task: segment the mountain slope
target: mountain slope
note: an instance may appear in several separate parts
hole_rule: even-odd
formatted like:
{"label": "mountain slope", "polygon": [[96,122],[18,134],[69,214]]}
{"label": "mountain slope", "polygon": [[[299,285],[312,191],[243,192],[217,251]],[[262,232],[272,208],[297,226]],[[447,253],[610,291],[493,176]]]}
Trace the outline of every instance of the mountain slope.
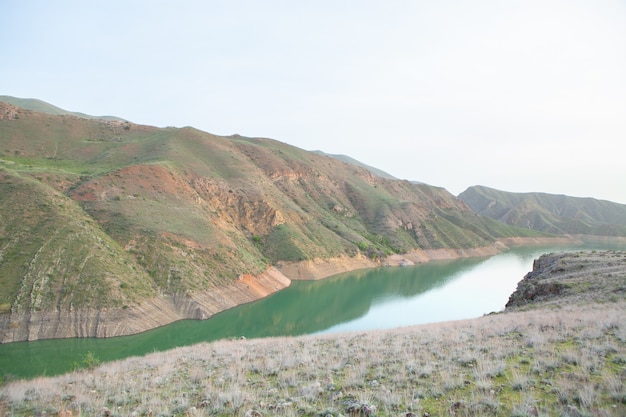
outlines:
{"label": "mountain slope", "polygon": [[124,121],[123,119],[113,116],[94,116],[78,112],[71,112],[58,107],[38,99],[20,98],[4,95],[0,95],[0,102],[5,102],[24,109],[52,115],[71,115],[83,118],[94,119],[99,119],[115,121]]}
{"label": "mountain slope", "polygon": [[[0,294],[0,334],[3,341],[51,337],[106,336],[131,333],[185,317],[204,318],[229,307],[261,297],[288,285],[290,281],[275,268],[296,261],[340,259],[363,260],[362,265],[371,265],[388,255],[418,250],[475,248],[490,245],[499,237],[527,235],[534,232],[512,228],[473,213],[465,204],[441,188],[376,177],[369,170],[268,139],[217,136],[191,128],[158,128],[125,122],[38,113],[0,102],[0,172],[3,178],[0,211],[0,278],[4,290]],[[67,325],[67,316],[73,316],[74,327]]]}
{"label": "mountain slope", "polygon": [[371,166],[363,163],[347,155],[337,154],[328,154],[324,152],[319,150],[311,151],[316,154],[328,156],[350,164],[366,168],[375,175],[383,178],[392,179],[397,179],[390,174],[377,168]]}
{"label": "mountain slope", "polygon": [[584,234],[610,236],[626,236],[626,205],[589,198],[581,198],[541,193],[513,193],[501,191],[481,186],[475,186],[469,188],[459,195],[460,199],[479,214],[489,217],[509,225],[528,228],[555,234]]}

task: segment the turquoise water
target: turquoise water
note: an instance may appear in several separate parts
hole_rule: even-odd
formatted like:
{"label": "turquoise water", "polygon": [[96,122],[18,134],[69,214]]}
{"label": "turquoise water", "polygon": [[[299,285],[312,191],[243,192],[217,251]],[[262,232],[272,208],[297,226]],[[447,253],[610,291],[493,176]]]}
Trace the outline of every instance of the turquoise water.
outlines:
{"label": "turquoise water", "polygon": [[[544,253],[567,250],[566,246],[521,248],[487,258],[472,258],[447,261],[435,261],[410,267],[386,267],[345,273],[319,281],[294,281],[290,287],[261,300],[225,311],[205,321],[185,320],[137,335],[102,339],[91,338],[47,340],[0,345],[0,375],[22,377],[59,374],[69,370],[89,352],[103,362],[218,339],[244,336],[248,338],[368,330],[477,317],[503,308],[517,284],[532,268],[532,260]],[[607,244],[585,245],[586,249],[626,249]]]}

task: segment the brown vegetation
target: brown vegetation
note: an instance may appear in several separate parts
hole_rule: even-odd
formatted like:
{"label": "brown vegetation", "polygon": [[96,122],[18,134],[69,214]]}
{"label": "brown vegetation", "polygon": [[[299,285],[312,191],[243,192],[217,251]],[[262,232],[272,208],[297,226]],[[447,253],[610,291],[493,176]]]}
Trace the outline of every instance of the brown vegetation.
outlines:
{"label": "brown vegetation", "polygon": [[10,383],[2,389],[12,415],[26,415],[45,411],[50,415],[66,410],[87,415],[103,415],[107,409],[114,415],[244,415],[247,410],[256,410],[263,415],[348,415],[346,409],[355,403],[377,408],[376,415],[462,415],[596,415],[619,416],[626,412],[626,324],[623,319],[626,305],[620,304],[566,307],[558,311],[532,311],[488,316],[481,319],[367,333],[250,340],[231,340],[199,345],[103,365],[93,370],[80,371],[57,377]]}

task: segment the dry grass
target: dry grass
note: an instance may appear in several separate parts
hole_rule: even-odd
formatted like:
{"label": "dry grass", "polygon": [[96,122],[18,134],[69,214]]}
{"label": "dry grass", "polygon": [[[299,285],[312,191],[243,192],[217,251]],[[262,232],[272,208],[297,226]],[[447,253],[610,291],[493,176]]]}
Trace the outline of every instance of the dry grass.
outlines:
{"label": "dry grass", "polygon": [[2,386],[1,399],[6,415],[75,415],[164,416],[236,416],[275,415],[285,416],[366,415],[393,416],[424,415],[489,416],[626,416],[626,302],[597,304],[491,315],[479,319],[365,333],[248,340],[229,340],[197,345],[106,364],[90,371],[80,371],[56,377],[13,382]]}

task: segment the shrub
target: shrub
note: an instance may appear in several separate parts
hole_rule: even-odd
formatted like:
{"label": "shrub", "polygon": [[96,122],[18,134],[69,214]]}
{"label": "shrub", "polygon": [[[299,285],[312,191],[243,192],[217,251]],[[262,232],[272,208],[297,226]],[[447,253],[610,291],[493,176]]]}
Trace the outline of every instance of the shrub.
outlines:
{"label": "shrub", "polygon": [[92,352],[88,352],[82,356],[80,362],[74,362],[72,366],[73,370],[84,369],[92,370],[99,366],[103,362]]}

